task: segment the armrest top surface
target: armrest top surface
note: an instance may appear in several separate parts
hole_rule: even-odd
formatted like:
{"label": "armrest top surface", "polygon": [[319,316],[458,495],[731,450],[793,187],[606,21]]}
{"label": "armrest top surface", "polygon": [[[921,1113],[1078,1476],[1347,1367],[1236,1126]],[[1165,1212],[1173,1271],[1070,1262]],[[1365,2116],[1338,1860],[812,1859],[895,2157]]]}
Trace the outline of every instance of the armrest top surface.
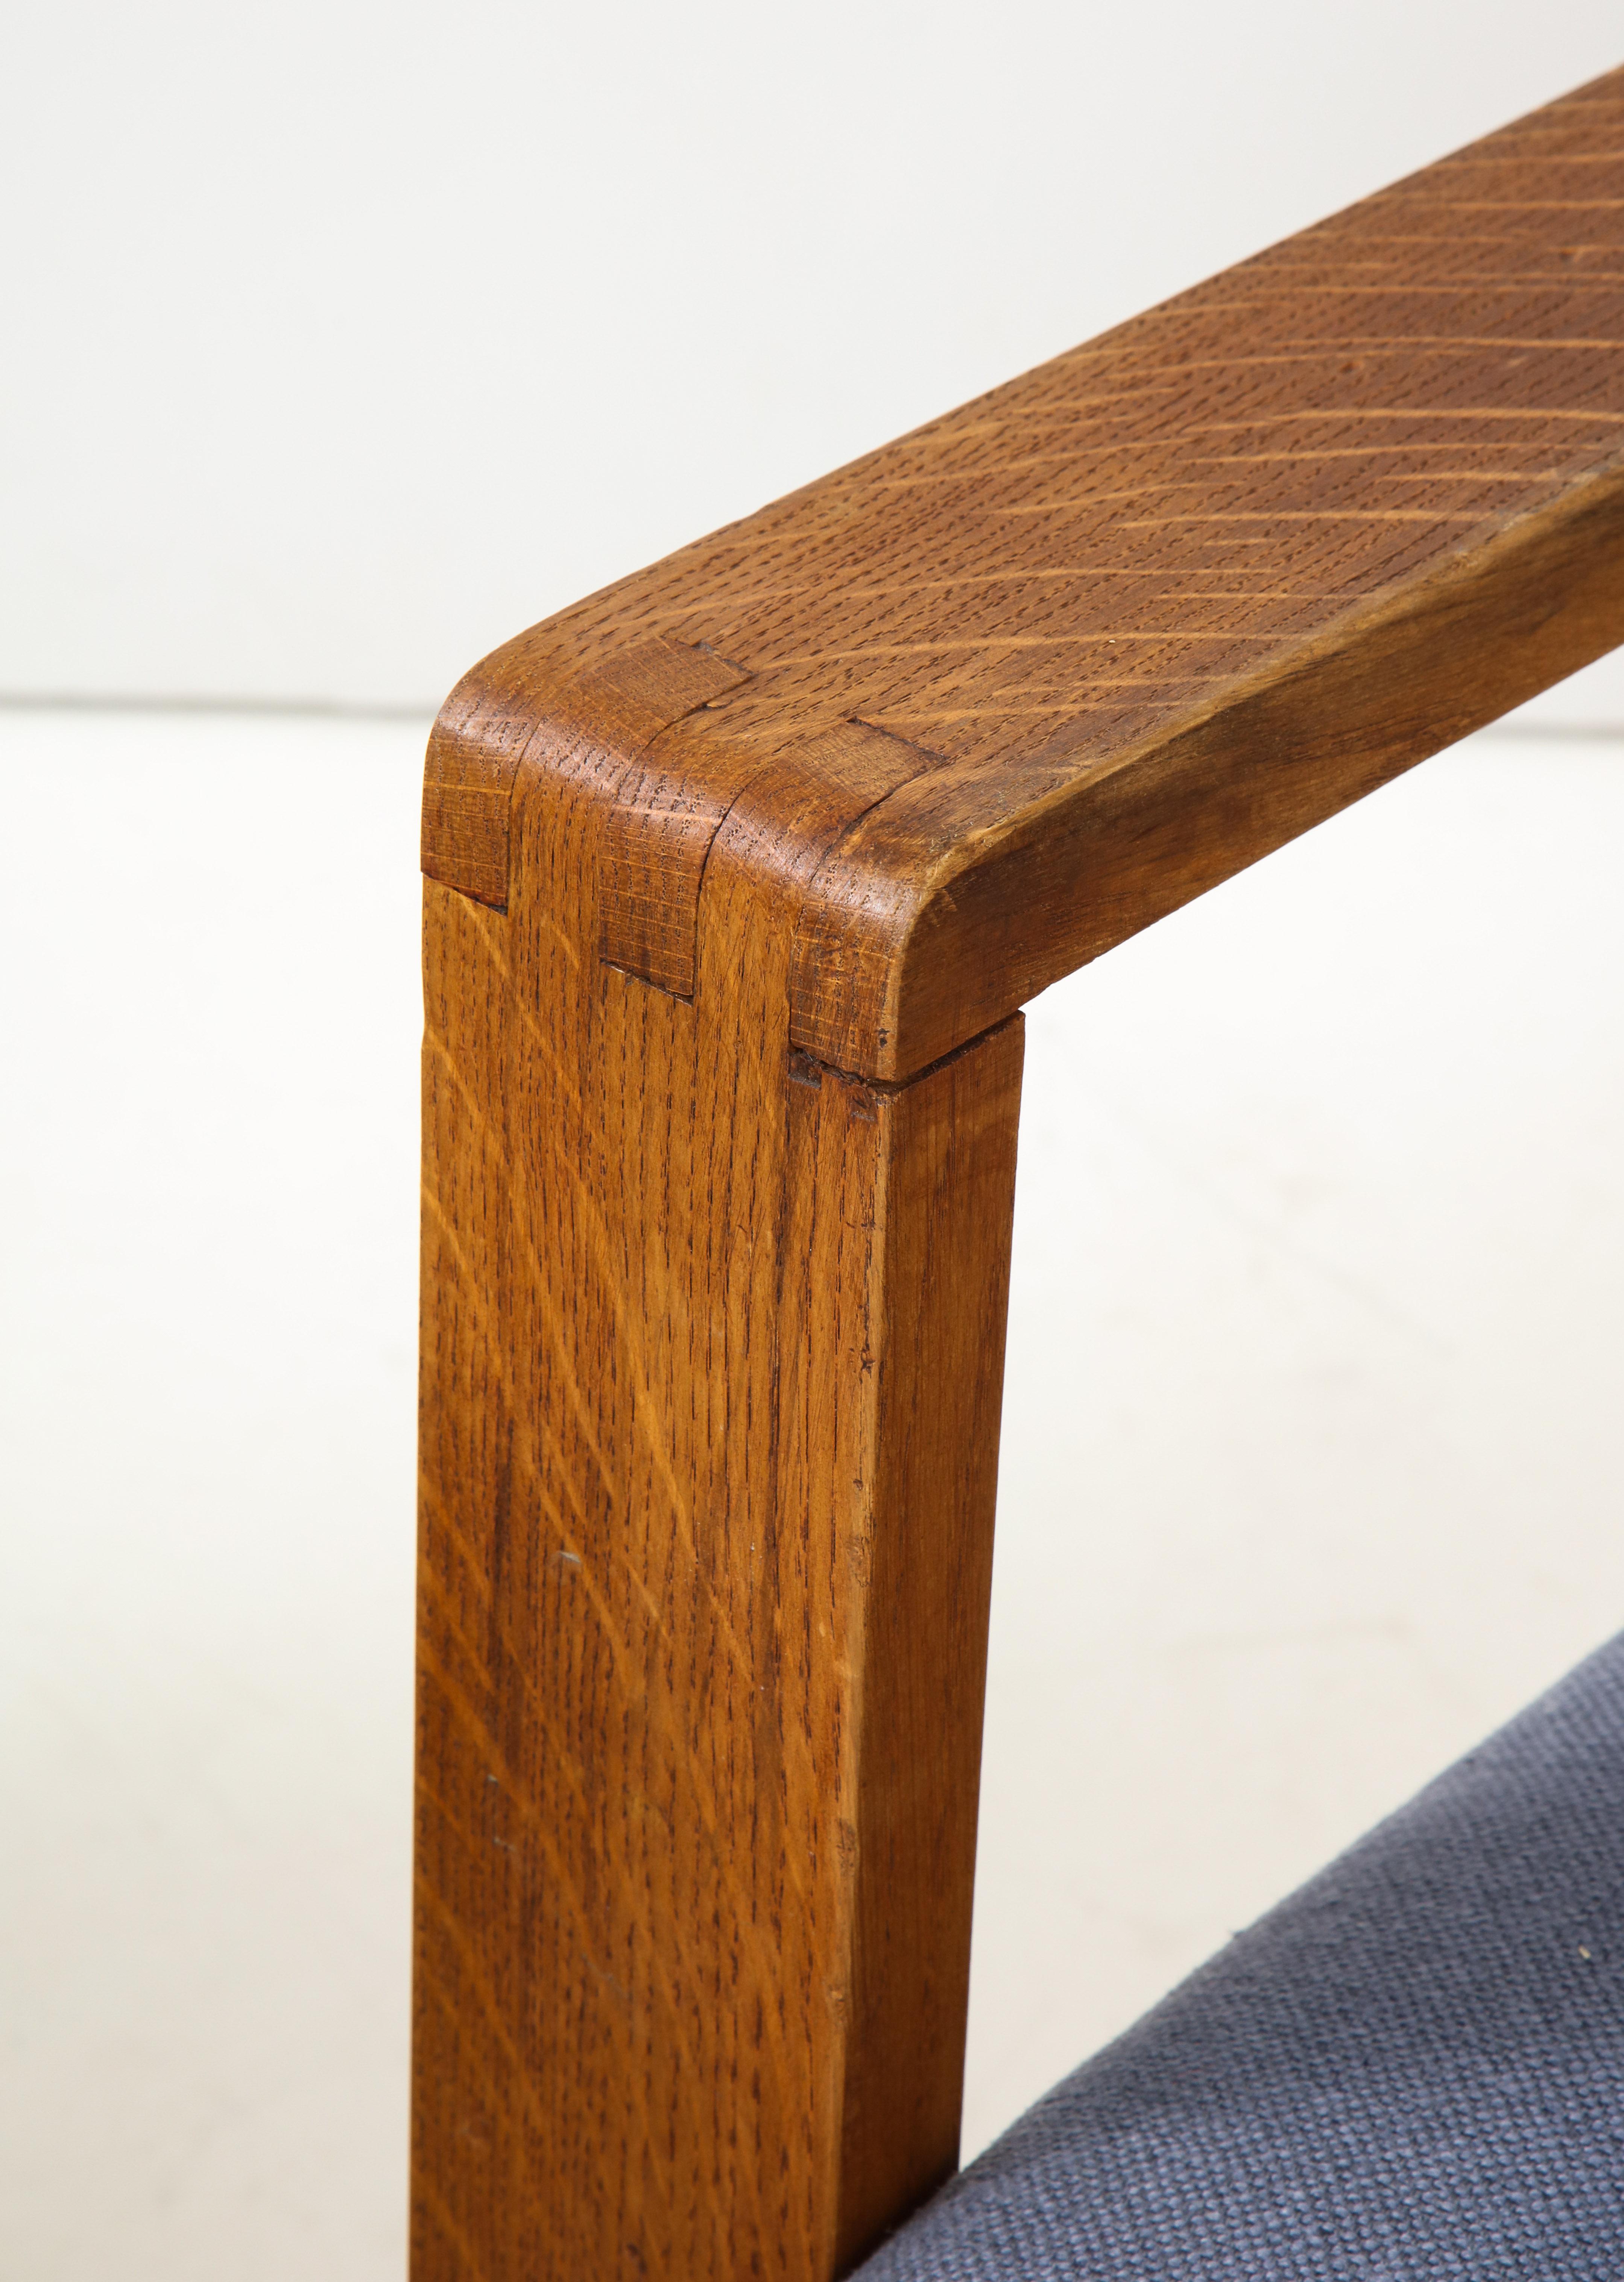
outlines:
{"label": "armrest top surface", "polygon": [[[1056,976],[1624,637],[1616,548],[1624,522],[1624,74],[1620,70],[585,601],[492,653],[448,700],[431,748],[425,870],[497,904],[505,898],[507,792],[516,767],[541,765],[559,720],[587,721],[618,754],[604,954],[669,989],[689,990],[705,865],[716,834],[745,814],[770,865],[780,826],[800,883],[792,1036],[811,1052],[881,1077],[905,1075],[983,1028]],[[457,798],[504,837],[450,818]]]}

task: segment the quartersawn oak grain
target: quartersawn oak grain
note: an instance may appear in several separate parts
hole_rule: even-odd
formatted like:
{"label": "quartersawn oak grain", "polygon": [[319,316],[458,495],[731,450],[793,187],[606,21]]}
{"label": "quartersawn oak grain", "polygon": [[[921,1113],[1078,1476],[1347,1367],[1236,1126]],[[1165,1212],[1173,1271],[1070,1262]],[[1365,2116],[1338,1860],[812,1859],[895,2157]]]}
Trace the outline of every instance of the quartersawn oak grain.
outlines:
{"label": "quartersawn oak grain", "polygon": [[585,2276],[831,2278],[955,2167],[1021,1037],[1018,1016],[904,1087],[858,1080],[789,1053],[782,1025],[793,942],[783,872],[762,878],[744,803],[714,842],[692,1001],[656,990],[600,959],[605,752],[585,735],[556,748],[551,773],[517,777],[506,912],[429,881],[425,904],[424,1218],[413,2228],[415,2282],[528,2282]]}
{"label": "quartersawn oak grain", "polygon": [[572,675],[545,687],[508,683],[499,693],[483,689],[469,694],[455,717],[457,734],[449,734],[444,719],[430,743],[422,808],[421,867],[426,877],[455,886],[482,903],[504,910],[508,890],[511,793],[518,766],[545,726],[555,732],[564,723],[587,724],[630,754],[643,749],[669,725],[720,697],[748,676],[704,646],[673,645],[654,635],[618,648],[601,658],[581,663]]}
{"label": "quartersawn oak grain", "polygon": [[[793,986],[792,1043],[857,1073],[898,1078],[928,1064],[1074,966],[1624,637],[1624,74],[1614,74],[531,630],[476,667],[441,717],[430,779],[473,780],[503,765],[511,720],[530,737],[586,675],[652,636],[748,671],[729,695],[623,744],[605,891],[605,955],[674,991],[689,992],[707,848],[731,802],[769,771],[798,804],[785,748],[841,720],[860,720],[916,749],[912,772],[854,781],[831,839]],[[480,892],[447,849],[436,875]]]}
{"label": "quartersawn oak grain", "polygon": [[426,767],[423,1312],[413,2208],[414,2282],[761,2276],[831,2282],[955,2162],[1023,999],[1063,973],[1624,637],[1624,74],[1615,74],[502,646],[459,685],[437,723]]}

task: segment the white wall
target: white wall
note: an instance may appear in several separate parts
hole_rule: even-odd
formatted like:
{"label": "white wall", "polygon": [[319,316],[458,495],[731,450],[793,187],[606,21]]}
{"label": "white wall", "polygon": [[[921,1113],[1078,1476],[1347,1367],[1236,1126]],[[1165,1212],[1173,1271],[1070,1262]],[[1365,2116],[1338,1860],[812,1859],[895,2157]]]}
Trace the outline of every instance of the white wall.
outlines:
{"label": "white wall", "polygon": [[247,693],[429,703],[497,638],[1624,58],[1615,0],[1257,0],[1239,7],[832,0],[814,7],[600,5],[286,0],[273,9],[161,0],[139,8],[64,0],[19,12],[9,32],[1,160],[9,345],[0,372],[0,691]]}

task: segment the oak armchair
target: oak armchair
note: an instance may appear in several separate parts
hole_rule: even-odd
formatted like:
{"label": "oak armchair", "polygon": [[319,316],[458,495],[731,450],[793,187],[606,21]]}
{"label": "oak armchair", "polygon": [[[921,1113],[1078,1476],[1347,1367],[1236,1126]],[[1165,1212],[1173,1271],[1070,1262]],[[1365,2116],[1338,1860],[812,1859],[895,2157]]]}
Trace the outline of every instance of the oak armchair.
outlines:
{"label": "oak armchair", "polygon": [[[415,2282],[763,2276],[825,2282],[871,2255],[884,2275],[1444,2273],[1465,2236],[1422,2192],[1482,2103],[1418,2123],[1466,1998],[1409,2045],[1410,2147],[1365,2234],[1355,2135],[1283,2154],[1306,2069],[1334,2094],[1394,1964],[1472,1923],[1499,1959],[1518,1912],[1561,1915],[1560,1866],[1617,1902],[1624,1833],[1624,1665],[1605,1658],[1464,1774],[1118,2047],[1106,2090],[1060,2096],[885,2246],[955,2170],[1023,1004],[1048,983],[1624,639],[1624,73],[1614,74],[519,636],[473,669],[438,718],[426,767],[423,1315],[413,2235]],[[1551,2207],[1604,2214],[1553,2265],[1522,2265],[1512,2218],[1462,2271],[1589,2275],[1624,2183],[1619,2107],[1582,2183]],[[1351,1910],[1365,1947],[1333,1944],[1349,2001],[1302,2029],[1326,1911]],[[1512,2177],[1543,2162],[1515,2135],[1546,2077],[1527,2038],[1494,2079],[1535,2087],[1492,2131]],[[1624,2096],[1624,2032],[1586,1995],[1597,2069]],[[1473,1845],[1514,1794],[1542,1837]],[[1463,2152],[1473,2212],[1493,2217],[1490,2173]],[[1528,2022],[1569,2017],[1535,1979]],[[1064,2220],[1074,2193],[1107,2231]]]}

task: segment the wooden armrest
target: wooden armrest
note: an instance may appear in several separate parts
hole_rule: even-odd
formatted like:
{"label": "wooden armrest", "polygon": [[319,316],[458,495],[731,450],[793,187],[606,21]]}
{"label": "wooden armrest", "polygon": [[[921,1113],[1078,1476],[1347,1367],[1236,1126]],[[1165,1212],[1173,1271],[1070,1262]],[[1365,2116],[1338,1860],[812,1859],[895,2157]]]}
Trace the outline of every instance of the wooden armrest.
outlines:
{"label": "wooden armrest", "polygon": [[1624,75],[1612,75],[566,612],[493,653],[457,688],[435,732],[423,849],[427,873],[498,905],[507,897],[508,795],[518,766],[569,768],[568,741],[592,737],[593,793],[615,812],[604,895],[603,956],[669,990],[692,991],[706,854],[723,818],[746,803],[760,863],[779,873],[797,918],[789,1032],[794,1044],[842,1068],[895,1080],[941,1057],[1083,961],[1624,639],[1624,386],[1620,383]]}
{"label": "wooden armrest", "polygon": [[425,783],[424,1318],[414,2235],[416,2280],[760,2274],[827,2282],[954,2168],[956,2144],[1023,1003],[1039,989],[1624,638],[1624,72],[1614,74],[519,636],[464,679],[433,731]]}

